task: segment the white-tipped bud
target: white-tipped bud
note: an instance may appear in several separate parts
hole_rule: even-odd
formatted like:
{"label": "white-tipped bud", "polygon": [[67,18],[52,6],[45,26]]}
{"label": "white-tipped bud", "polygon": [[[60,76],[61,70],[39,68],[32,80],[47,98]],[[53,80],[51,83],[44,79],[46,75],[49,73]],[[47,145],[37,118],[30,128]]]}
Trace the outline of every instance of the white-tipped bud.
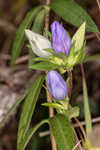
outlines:
{"label": "white-tipped bud", "polygon": [[41,35],[31,31],[31,30],[26,29],[25,32],[25,34],[28,39],[31,46],[33,52],[38,56],[42,57],[46,57],[46,58],[50,56],[50,53],[43,50],[44,49],[52,48],[50,41],[48,39]]}

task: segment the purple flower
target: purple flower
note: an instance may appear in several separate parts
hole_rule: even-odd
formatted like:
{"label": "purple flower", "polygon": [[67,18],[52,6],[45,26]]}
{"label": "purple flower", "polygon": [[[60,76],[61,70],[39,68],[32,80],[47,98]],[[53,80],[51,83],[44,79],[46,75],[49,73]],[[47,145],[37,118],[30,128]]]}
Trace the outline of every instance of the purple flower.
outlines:
{"label": "purple flower", "polygon": [[52,70],[48,72],[47,78],[46,78],[48,83],[48,87],[49,91],[54,98],[60,100],[64,100],[66,97],[68,93],[68,88],[66,83],[62,77],[59,73],[53,70]]}
{"label": "purple flower", "polygon": [[71,41],[67,34],[66,33],[66,32],[62,25],[60,24],[58,23],[60,22],[54,21],[51,25],[52,38],[52,42],[53,42],[52,46],[56,53],[61,52],[68,56],[69,50],[70,52],[71,45]]}

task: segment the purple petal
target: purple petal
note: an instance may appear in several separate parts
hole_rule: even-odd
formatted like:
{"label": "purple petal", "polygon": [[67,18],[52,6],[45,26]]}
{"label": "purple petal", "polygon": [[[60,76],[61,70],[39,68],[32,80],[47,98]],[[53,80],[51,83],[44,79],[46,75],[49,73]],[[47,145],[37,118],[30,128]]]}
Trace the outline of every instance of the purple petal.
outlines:
{"label": "purple petal", "polygon": [[54,21],[51,25],[52,39],[52,46],[56,53],[61,52],[68,56],[69,50],[70,52],[71,45],[71,41],[67,34],[66,33],[66,32],[62,25],[60,24],[58,23],[60,22]]}
{"label": "purple petal", "polygon": [[47,77],[48,87],[49,91],[53,97],[59,100],[64,100],[66,97],[68,93],[68,88],[66,83],[62,77],[59,73],[53,70],[51,70],[50,72],[49,70]]}

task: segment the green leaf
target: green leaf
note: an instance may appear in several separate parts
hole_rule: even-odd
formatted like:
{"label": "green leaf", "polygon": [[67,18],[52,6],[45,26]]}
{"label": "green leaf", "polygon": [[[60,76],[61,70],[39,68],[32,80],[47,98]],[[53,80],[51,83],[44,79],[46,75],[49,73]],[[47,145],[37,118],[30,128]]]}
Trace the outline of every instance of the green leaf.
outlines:
{"label": "green leaf", "polygon": [[96,54],[98,55],[90,56],[86,56],[83,61],[84,63],[87,62],[93,61],[99,59],[100,59],[100,54]]}
{"label": "green leaf", "polygon": [[59,114],[58,114],[52,118],[49,119],[50,128],[53,134],[59,149],[62,150],[72,150],[74,148],[75,144],[73,131],[69,122],[67,118],[66,117],[66,116]]}
{"label": "green leaf", "polygon": [[49,62],[49,59],[41,57],[35,57],[37,58],[33,58],[32,61],[35,62],[41,61],[45,62]]}
{"label": "green leaf", "polygon": [[67,115],[69,120],[71,119],[79,116],[79,107],[75,106],[76,107],[71,107],[71,105],[69,105],[69,108],[66,112]]}
{"label": "green leaf", "polygon": [[42,9],[38,14],[35,19],[32,29],[33,32],[39,33],[43,33],[43,28],[44,24],[45,14],[46,13],[45,9]]}
{"label": "green leaf", "polygon": [[[38,129],[39,127],[40,129],[40,125],[41,127],[44,123],[48,123],[48,120],[43,120],[40,122],[28,131],[26,135],[21,142],[21,145],[20,150],[24,150],[29,141],[33,135]],[[19,150],[19,149],[18,148],[18,150]]]}
{"label": "green leaf", "polygon": [[48,103],[43,103],[42,106],[51,107],[53,108],[66,110],[66,109],[63,105],[52,102]]}
{"label": "green leaf", "polygon": [[99,32],[97,27],[96,25],[91,18],[84,9],[75,2],[74,2],[71,0],[53,0],[51,4],[51,8],[60,16],[66,21],[75,26],[78,27],[84,22],[86,22],[86,31],[91,32]]}
{"label": "green leaf", "polygon": [[[85,21],[80,27],[75,34],[72,39],[72,45],[73,43],[74,45],[74,50],[76,51],[80,50],[82,47],[84,42],[85,30]],[[75,43],[76,44],[74,44],[74,43]]]}
{"label": "green leaf", "polygon": [[86,132],[87,136],[90,135],[90,134],[92,130],[92,123],[90,110],[89,105],[88,99],[88,95],[87,90],[86,82],[83,78],[83,90],[84,104],[84,111],[86,126]]}
{"label": "green leaf", "polygon": [[22,111],[19,124],[18,133],[18,140],[17,142],[18,150],[21,150],[21,142],[24,138],[25,137],[29,127],[32,116],[34,112],[35,107],[38,97],[40,93],[40,90],[42,86],[42,84],[44,80],[44,76],[42,75],[41,75],[34,81],[33,85],[32,85],[30,90],[25,100]]}
{"label": "green leaf", "polygon": [[48,70],[46,71],[53,69],[59,68],[59,66],[50,62],[46,61],[48,62],[42,62],[35,64],[34,64],[28,68],[33,69],[45,71]]}
{"label": "green leaf", "polygon": [[27,29],[30,28],[30,27],[32,23],[32,22],[36,16],[39,11],[40,11],[43,6],[39,6],[35,8],[28,12],[21,24],[17,32],[16,33],[15,39],[13,43],[12,50],[11,65],[12,67],[14,65],[16,60],[20,54],[22,46],[23,46],[24,42],[24,31],[27,27]]}

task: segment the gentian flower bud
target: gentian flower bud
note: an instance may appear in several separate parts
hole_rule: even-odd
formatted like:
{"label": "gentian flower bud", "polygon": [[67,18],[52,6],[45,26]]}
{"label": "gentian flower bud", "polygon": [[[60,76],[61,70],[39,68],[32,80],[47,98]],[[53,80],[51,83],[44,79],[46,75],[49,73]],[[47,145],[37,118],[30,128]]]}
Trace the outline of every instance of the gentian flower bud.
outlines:
{"label": "gentian flower bud", "polygon": [[60,22],[54,21],[51,25],[52,39],[53,44],[52,45],[53,48],[56,53],[60,52],[64,53],[67,57],[69,52],[70,51],[71,45],[71,41],[67,34],[66,33],[66,32],[62,25],[60,24],[58,23]]}
{"label": "gentian flower bud", "polygon": [[53,70],[52,70],[48,72],[47,76],[46,80],[47,78],[48,85],[48,89],[50,93],[55,99],[60,100],[64,100],[66,97],[68,93],[68,88],[66,83],[62,77],[59,73]]}
{"label": "gentian flower bud", "polygon": [[49,52],[43,51],[43,49],[52,48],[50,41],[48,39],[41,35],[31,31],[27,29],[25,30],[25,34],[28,39],[31,46],[32,50],[37,56],[44,57],[49,57],[51,54]]}

